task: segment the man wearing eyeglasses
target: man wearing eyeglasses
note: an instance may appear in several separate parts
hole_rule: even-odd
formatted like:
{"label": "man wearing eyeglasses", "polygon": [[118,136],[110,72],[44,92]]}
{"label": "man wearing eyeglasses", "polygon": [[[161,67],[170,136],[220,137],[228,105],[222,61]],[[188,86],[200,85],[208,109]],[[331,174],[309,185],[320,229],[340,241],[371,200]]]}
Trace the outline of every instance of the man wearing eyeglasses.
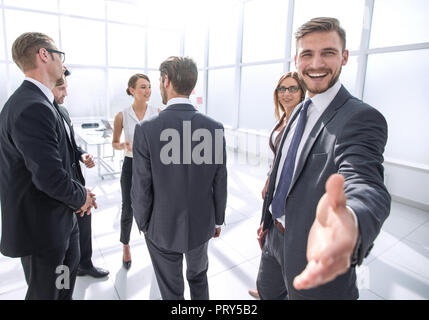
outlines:
{"label": "man wearing eyeglasses", "polygon": [[0,114],[0,191],[2,222],[2,234],[0,250],[3,255],[11,257],[20,257],[28,287],[25,299],[72,299],[80,253],[79,246],[79,234],[75,211],[90,214],[92,207],[97,208],[95,195],[73,178],[71,148],[65,127],[60,115],[53,105],[54,97],[52,90],[63,73],[64,54],[56,49],[54,42],[51,38],[41,33],[31,32],[23,34],[16,39],[12,48],[12,55],[15,62],[25,75],[25,80],[7,101]]}

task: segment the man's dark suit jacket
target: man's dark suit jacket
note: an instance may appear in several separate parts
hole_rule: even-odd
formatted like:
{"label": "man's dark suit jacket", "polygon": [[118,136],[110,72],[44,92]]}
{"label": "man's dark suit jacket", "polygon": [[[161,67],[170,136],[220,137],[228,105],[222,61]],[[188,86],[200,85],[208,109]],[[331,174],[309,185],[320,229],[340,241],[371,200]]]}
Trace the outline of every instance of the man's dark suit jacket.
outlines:
{"label": "man's dark suit jacket", "polygon": [[76,142],[75,137],[73,125],[71,120],[67,109],[63,106],[59,105],[54,101],[54,105],[60,113],[70,129],[70,139],[72,154],[72,159],[74,159],[72,164],[72,168],[74,175],[72,176],[84,186],[86,182],[81,169],[80,163],[82,155],[87,152],[79,147]]}
{"label": "man's dark suit jacket", "polygon": [[42,251],[63,246],[69,238],[72,230],[74,211],[82,207],[86,199],[86,190],[79,182],[72,178],[72,153],[62,119],[52,104],[37,86],[28,81],[24,81],[8,100],[0,114],[0,188],[2,219],[2,235],[0,249],[3,255],[13,257],[20,257],[35,254]]}
{"label": "man's dark suit jacket", "polygon": [[[133,148],[132,205],[135,219],[140,230],[146,232],[146,236],[159,247],[176,252],[186,253],[209,240],[215,234],[215,225],[222,225],[224,221],[227,195],[227,177],[225,141],[223,137],[223,125],[200,113],[190,104],[173,104],[162,111],[156,116],[136,126],[134,137]],[[212,164],[183,164],[183,121],[191,121],[192,133],[201,128],[209,129],[212,139]],[[168,142],[160,141],[161,133],[165,129],[176,129],[180,134],[181,139],[180,148],[180,164],[170,164],[166,165],[161,162],[161,150]],[[223,154],[223,164],[215,164],[215,129],[222,129],[222,141],[221,146]],[[192,141],[192,149],[197,145],[201,141]]]}
{"label": "man's dark suit jacket", "polygon": [[[311,132],[296,163],[296,170],[287,197],[285,209],[285,232],[284,243],[285,271],[290,295],[308,299],[356,299],[358,295],[355,268],[351,268],[344,274],[326,284],[314,289],[297,291],[292,284],[295,277],[303,271],[307,263],[306,252],[309,231],[314,221],[318,202],[325,191],[325,184],[329,176],[335,173],[341,173],[345,179],[345,193],[347,197],[347,205],[351,207],[357,216],[361,241],[357,251],[357,264],[361,264],[363,259],[368,255],[373,243],[390,211],[391,198],[383,182],[383,154],[387,138],[387,123],[379,111],[352,96],[343,86],[317,122]],[[263,207],[262,218],[265,231],[273,221],[269,209],[272,199],[283,146],[291,121],[287,127],[276,157]]]}

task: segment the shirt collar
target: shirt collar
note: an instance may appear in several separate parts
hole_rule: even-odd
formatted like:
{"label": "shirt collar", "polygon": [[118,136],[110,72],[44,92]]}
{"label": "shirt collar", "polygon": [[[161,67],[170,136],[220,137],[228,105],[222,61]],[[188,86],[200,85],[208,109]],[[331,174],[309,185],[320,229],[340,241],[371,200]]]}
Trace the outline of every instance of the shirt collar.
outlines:
{"label": "shirt collar", "polygon": [[169,100],[168,101],[166,106],[168,107],[169,106],[175,104],[192,104],[189,98],[177,97],[179,98],[173,98]]}
{"label": "shirt collar", "polygon": [[51,90],[48,88],[42,83],[35,79],[29,77],[25,77],[25,81],[26,80],[36,85],[44,94],[53,105],[54,97],[54,96]]}
{"label": "shirt collar", "polygon": [[[317,109],[321,111],[325,110],[333,100],[339,91],[341,87],[341,85],[340,81],[337,81],[333,86],[324,92],[319,94],[317,94],[311,98],[312,102],[316,108]],[[306,99],[308,99],[308,93],[307,91]]]}

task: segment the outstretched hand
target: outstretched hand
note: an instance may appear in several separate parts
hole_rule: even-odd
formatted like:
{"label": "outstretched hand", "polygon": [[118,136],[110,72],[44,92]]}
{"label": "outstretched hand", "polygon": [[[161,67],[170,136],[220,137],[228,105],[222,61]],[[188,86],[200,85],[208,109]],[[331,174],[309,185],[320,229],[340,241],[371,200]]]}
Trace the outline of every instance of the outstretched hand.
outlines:
{"label": "outstretched hand", "polygon": [[346,196],[344,192],[344,177],[339,174],[333,174],[326,182],[326,191],[319,201],[317,208],[315,220],[310,230],[307,246],[307,265],[303,272],[295,278],[293,284],[296,289],[300,290],[313,288],[331,281],[340,275],[346,272],[350,266],[351,257],[358,238],[358,230],[354,220],[353,214],[346,206]]}

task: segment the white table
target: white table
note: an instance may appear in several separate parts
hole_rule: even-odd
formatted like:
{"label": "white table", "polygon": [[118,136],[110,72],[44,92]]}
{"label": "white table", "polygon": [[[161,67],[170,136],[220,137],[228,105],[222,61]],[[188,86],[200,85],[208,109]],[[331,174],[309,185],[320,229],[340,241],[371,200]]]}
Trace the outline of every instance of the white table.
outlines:
{"label": "white table", "polygon": [[[116,170],[107,162],[106,162],[105,158],[111,158],[115,157],[115,150],[113,150],[113,154],[108,156],[104,156],[104,149],[105,145],[111,145],[112,141],[112,134],[111,130],[107,130],[103,131],[95,129],[84,129],[77,126],[74,128],[76,141],[83,149],[88,151],[88,146],[95,146],[97,150],[97,153],[95,157],[95,161],[96,163],[98,176],[102,179],[106,176],[113,175],[122,173],[121,171]],[[105,169],[102,173],[102,166]]]}

